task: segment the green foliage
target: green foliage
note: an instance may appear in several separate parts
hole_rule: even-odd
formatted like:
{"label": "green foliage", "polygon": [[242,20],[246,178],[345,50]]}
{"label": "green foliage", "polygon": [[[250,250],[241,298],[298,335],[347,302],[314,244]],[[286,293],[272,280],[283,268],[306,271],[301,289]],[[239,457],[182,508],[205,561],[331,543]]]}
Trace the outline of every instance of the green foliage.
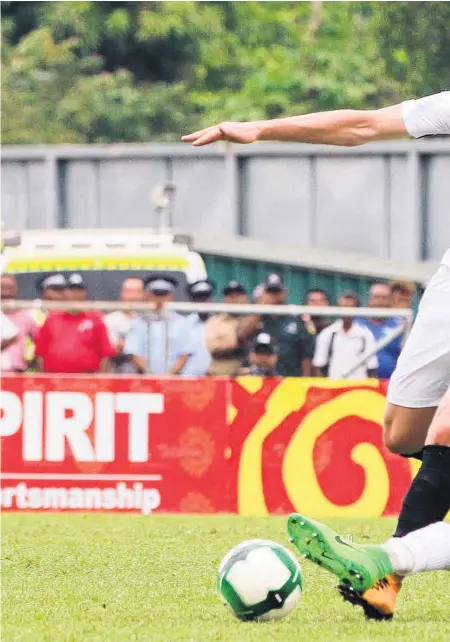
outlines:
{"label": "green foliage", "polygon": [[351,106],[357,108],[378,107],[407,96],[439,90],[450,78],[447,62],[450,56],[450,3],[306,2],[2,2],[3,59],[2,92],[3,143],[111,142],[122,141],[174,140],[187,130],[227,119],[246,120]]}
{"label": "green foliage", "polygon": [[396,80],[401,82],[411,96],[418,96],[440,91],[450,88],[450,2],[402,2],[398,3],[388,2],[385,6],[383,13],[377,16],[376,27],[380,37],[380,51],[385,59],[387,71]]}

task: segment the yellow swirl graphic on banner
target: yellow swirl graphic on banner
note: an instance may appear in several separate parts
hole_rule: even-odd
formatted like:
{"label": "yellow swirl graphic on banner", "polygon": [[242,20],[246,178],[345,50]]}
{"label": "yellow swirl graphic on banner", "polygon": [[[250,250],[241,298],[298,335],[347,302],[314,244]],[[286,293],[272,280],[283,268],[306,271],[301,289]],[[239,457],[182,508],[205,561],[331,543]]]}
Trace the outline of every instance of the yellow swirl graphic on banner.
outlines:
{"label": "yellow swirl graphic on banner", "polygon": [[[288,415],[298,410],[304,405],[308,390],[312,387],[324,389],[352,388],[361,386],[361,382],[290,378],[283,379],[266,402],[265,411],[248,436],[242,447],[238,475],[238,513],[242,515],[267,515],[268,511],[265,501],[262,473],[262,451],[265,438],[278,428]],[[262,383],[262,379],[251,377],[243,377],[238,380],[239,385],[253,393],[260,389]],[[379,382],[375,381],[364,382],[368,386],[377,387]],[[308,454],[312,467],[312,449]],[[319,434],[330,425],[325,422],[325,427],[319,431]],[[347,412],[345,416],[351,413]]]}
{"label": "yellow swirl graphic on banner", "polygon": [[[246,515],[264,515],[269,513],[265,502],[262,475],[262,451],[264,439],[279,426],[288,414],[299,409],[304,403],[308,386],[300,386],[297,379],[285,379],[273,392],[266,403],[265,411],[248,436],[242,448],[238,476],[238,513]],[[248,381],[242,380],[238,383],[246,387],[249,383],[254,390],[254,382],[250,383],[251,377]]]}
{"label": "yellow swirl graphic on banner", "polygon": [[[350,415],[355,415],[363,419],[381,424],[386,399],[378,391],[362,390],[354,390],[346,392],[314,409],[305,417],[300,427],[293,436],[286,452],[283,464],[283,480],[290,500],[297,511],[313,516],[328,517],[368,517],[382,514],[388,500],[390,487],[389,477],[385,462],[377,447],[368,443],[361,443],[354,447],[350,458],[364,468],[366,477],[365,486],[361,497],[349,506],[338,506],[329,501],[324,494],[318,482],[314,466],[313,455],[314,446],[318,437],[336,422]],[[340,477],[336,474],[336,484]]]}

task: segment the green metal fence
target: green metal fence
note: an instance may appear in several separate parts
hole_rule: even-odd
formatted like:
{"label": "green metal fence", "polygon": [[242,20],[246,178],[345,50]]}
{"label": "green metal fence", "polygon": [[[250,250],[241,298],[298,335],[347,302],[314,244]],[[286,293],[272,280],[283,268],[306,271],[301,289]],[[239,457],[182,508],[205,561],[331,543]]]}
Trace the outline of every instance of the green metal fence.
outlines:
{"label": "green metal fence", "polygon": [[362,302],[366,302],[369,288],[378,279],[364,275],[351,275],[343,273],[293,266],[271,262],[258,261],[226,257],[210,254],[202,254],[207,270],[210,279],[216,283],[218,299],[222,289],[229,280],[236,279],[246,286],[250,292],[259,284],[263,282],[267,274],[276,272],[282,276],[289,291],[289,301],[293,303],[300,303],[305,293],[311,288],[318,287],[322,288],[328,292],[333,304],[336,300],[337,295],[344,290],[350,289],[355,291],[360,295]]}

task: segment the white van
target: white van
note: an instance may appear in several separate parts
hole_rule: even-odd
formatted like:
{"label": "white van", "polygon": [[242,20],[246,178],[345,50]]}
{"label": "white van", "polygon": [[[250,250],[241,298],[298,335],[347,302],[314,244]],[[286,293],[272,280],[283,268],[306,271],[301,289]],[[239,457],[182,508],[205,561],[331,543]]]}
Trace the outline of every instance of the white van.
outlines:
{"label": "white van", "polygon": [[21,299],[36,299],[39,295],[37,284],[44,274],[61,272],[67,275],[73,272],[81,273],[88,287],[89,300],[118,300],[123,279],[133,276],[145,279],[153,275],[171,275],[178,280],[176,299],[182,301],[187,299],[186,285],[206,277],[206,269],[202,257],[191,248],[192,238],[175,232],[144,228],[140,229],[85,229],[28,230],[20,233],[20,239],[15,247],[5,246],[2,254],[3,272],[16,274],[19,284]]}

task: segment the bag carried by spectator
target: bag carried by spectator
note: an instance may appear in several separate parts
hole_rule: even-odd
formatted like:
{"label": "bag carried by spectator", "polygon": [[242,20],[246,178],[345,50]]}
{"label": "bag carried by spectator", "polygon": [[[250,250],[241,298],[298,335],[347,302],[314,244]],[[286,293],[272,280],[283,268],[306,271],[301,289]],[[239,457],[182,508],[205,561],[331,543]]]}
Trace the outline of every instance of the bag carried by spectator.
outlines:
{"label": "bag carried by spectator", "polygon": [[237,318],[225,313],[221,313],[211,316],[205,323],[205,341],[207,349],[213,357],[218,357],[229,354],[235,353],[239,349],[238,330],[237,332],[238,322]]}

